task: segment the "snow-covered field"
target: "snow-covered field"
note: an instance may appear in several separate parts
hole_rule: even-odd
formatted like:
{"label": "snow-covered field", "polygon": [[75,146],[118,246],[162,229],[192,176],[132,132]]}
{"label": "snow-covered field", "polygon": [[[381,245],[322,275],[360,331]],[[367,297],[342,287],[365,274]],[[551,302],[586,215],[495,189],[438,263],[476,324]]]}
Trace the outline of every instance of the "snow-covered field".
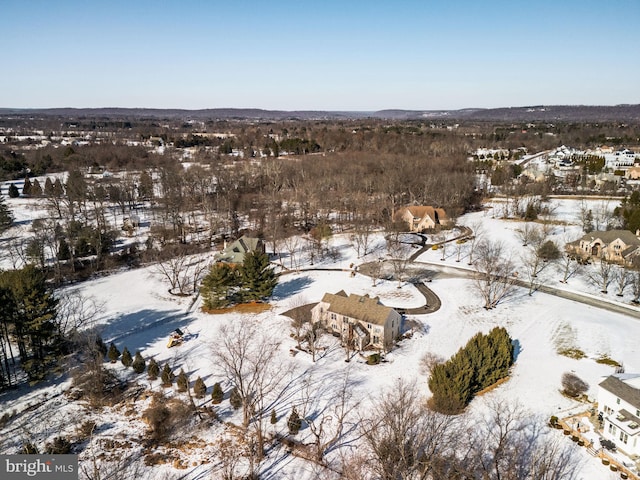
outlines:
{"label": "snow-covered field", "polygon": [[[420,360],[427,351],[447,359],[479,331],[486,332],[495,326],[505,326],[517,344],[517,357],[510,380],[470,404],[471,412],[482,409],[484,403],[495,399],[519,403],[534,418],[560,417],[586,410],[589,406],[566,398],[559,392],[562,373],[572,371],[590,384],[589,396],[595,398],[600,378],[613,373],[613,368],[594,361],[604,354],[623,364],[628,372],[640,372],[640,319],[537,292],[530,296],[526,289],[519,289],[494,310],[486,311],[470,280],[440,272],[428,286],[441,298],[443,308],[432,314],[411,317],[421,326],[411,338],[402,340],[381,365],[369,366],[360,358],[345,364],[344,353],[332,337],[326,337],[319,343],[327,347],[315,364],[306,353],[289,354],[296,342],[290,337],[290,320],[280,314],[301,302],[318,302],[326,291],[378,295],[384,304],[395,307],[417,307],[425,301],[413,285],[382,280],[374,287],[369,277],[349,272],[349,266],[385,256],[384,237],[377,233],[372,254],[359,260],[346,235],[334,235],[330,245],[340,253],[340,259],[317,262],[314,267],[341,268],[345,271],[303,271],[282,276],[269,311],[254,318],[266,332],[282,340],[276,353],[277,363],[292,369],[291,378],[340,378],[348,368],[354,397],[364,404],[380,395],[398,379],[415,381],[428,397],[427,376],[421,371]],[[200,311],[198,301],[192,308],[191,299],[171,296],[161,278],[149,267],[106,276],[75,286],[104,307],[97,321],[105,341],[142,353],[145,358],[155,358],[161,366],[167,361],[175,370],[184,369],[192,381],[200,375],[208,386],[207,400],[214,382],[224,381],[220,367],[211,359],[223,326],[237,322],[240,314],[207,315]],[[26,438],[25,425],[35,422],[29,433],[39,442],[74,431],[80,417],[94,418],[98,425],[91,447],[81,454],[81,462],[89,462],[100,440],[141,436],[146,425],[121,411],[107,408],[98,413],[89,413],[82,407],[56,395],[69,386],[70,380],[0,394],[1,412],[25,412],[0,430],[0,452],[13,453]],[[215,439],[225,427],[221,426],[194,433],[203,443],[190,451],[187,470],[176,470],[170,465],[145,468],[142,478],[178,477],[193,478],[212,467],[208,463],[215,451]],[[468,226],[480,221],[487,237],[504,241],[517,263],[521,249],[515,232],[523,223],[494,218],[490,209],[461,217],[457,222]],[[266,460],[271,478],[294,479],[316,478],[316,467],[278,450]],[[552,200],[557,206],[552,238],[559,241],[567,235],[579,236],[576,200]],[[560,284],[561,274],[554,271],[545,280],[552,285],[628,304],[630,296],[603,295],[583,277],[572,277],[567,285]],[[459,263],[455,244],[448,246],[444,262],[441,251],[427,251],[418,261],[453,267],[466,267],[464,244]],[[610,478],[611,473],[582,448],[579,479]],[[286,417],[299,399],[294,393],[272,401],[280,420],[274,429],[286,431]],[[7,201],[23,227],[34,214],[21,199]],[[588,357],[578,361],[556,353],[560,341],[582,350]],[[190,337],[182,346],[167,349],[167,338],[175,328],[182,328]],[[225,399],[220,414],[223,420],[240,423],[240,414],[232,411]],[[159,381],[149,383],[143,375],[141,382],[158,391]],[[52,399],[40,408],[34,406],[46,398]],[[302,268],[313,268],[304,259]],[[123,370],[119,363],[112,368]]]}

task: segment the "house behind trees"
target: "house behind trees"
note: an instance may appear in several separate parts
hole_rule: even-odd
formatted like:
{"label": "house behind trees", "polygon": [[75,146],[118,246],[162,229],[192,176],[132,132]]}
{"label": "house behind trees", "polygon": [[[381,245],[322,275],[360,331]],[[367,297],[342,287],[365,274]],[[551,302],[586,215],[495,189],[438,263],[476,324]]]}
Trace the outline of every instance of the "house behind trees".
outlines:
{"label": "house behind trees", "polygon": [[580,239],[567,244],[567,250],[578,255],[583,259],[592,258],[599,258],[611,262],[626,264],[632,264],[635,257],[640,254],[640,238],[638,238],[638,232],[635,234],[627,230],[611,230],[607,231],[594,231],[585,235]]}
{"label": "house behind trees", "polygon": [[448,226],[451,222],[444,209],[440,208],[435,208],[431,206],[408,206],[399,209],[394,215],[394,221],[407,224],[410,232],[423,232],[429,230],[434,230],[442,226]]}
{"label": "house behind trees", "polygon": [[626,374],[622,373],[609,376],[599,384],[598,393],[598,409],[603,421],[602,433],[605,438],[614,442],[616,447],[630,456],[640,455],[640,374]]}
{"label": "house behind trees", "polygon": [[256,252],[265,253],[265,246],[263,240],[253,237],[243,236],[226,247],[225,247],[223,251],[215,255],[215,260],[235,264],[242,264],[244,261],[245,254],[252,252]]}
{"label": "house behind trees", "polygon": [[312,310],[312,322],[321,324],[326,330],[341,337],[342,344],[360,351],[367,349],[378,349],[387,351],[391,349],[400,332],[402,317],[397,311],[380,303],[378,296],[373,298],[366,295],[362,296],[355,294],[347,295],[343,290],[335,294],[326,293],[322,299]]}

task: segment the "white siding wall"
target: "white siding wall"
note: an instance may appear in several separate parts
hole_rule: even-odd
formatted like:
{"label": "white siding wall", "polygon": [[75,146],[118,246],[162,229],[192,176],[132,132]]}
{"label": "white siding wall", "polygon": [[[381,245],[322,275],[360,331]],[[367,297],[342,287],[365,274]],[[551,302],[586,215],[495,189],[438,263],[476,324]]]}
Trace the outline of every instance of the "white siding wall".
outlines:
{"label": "white siding wall", "polygon": [[[616,396],[612,393],[600,387],[598,395],[598,411],[602,414],[604,421],[603,436],[616,444],[618,448],[629,454],[633,454],[640,455],[640,427],[633,429],[629,428],[629,422],[621,422],[616,419],[617,412],[623,409],[637,416],[639,407],[634,406]],[[621,429],[626,438],[626,443],[620,438],[621,434]]]}

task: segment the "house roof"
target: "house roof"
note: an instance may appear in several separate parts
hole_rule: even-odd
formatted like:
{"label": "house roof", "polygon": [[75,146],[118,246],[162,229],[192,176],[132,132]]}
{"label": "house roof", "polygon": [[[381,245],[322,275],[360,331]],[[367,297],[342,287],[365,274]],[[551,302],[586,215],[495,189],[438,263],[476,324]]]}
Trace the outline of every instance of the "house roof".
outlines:
{"label": "house roof", "polygon": [[627,374],[616,374],[608,377],[598,385],[636,408],[640,409],[640,374],[633,375]]}
{"label": "house roof", "polygon": [[619,238],[621,240],[627,245],[640,246],[640,240],[631,231],[625,230],[610,230],[608,231],[594,231],[589,233],[582,237],[581,241],[587,241],[591,243],[599,239],[606,244],[608,244]]}
{"label": "house roof", "polygon": [[396,312],[393,308],[385,306],[380,303],[378,298],[372,298],[367,295],[362,296],[355,294],[351,294],[347,297],[343,290],[335,294],[326,293],[323,297],[322,302],[330,304],[328,310],[334,313],[378,325],[384,325],[391,312]]}
{"label": "house roof", "polygon": [[[432,206],[405,206],[406,211],[410,212],[413,217],[421,219],[425,218],[425,216],[429,216],[435,223],[436,220],[436,214],[440,222],[447,221],[448,217],[444,209],[440,208],[435,208]],[[402,214],[403,210],[400,210],[399,213]]]}
{"label": "house roof", "polygon": [[223,251],[216,255],[216,259],[219,260],[232,263],[242,263],[244,259],[244,256],[247,252],[260,250],[261,240],[253,237],[243,236],[229,245]]}

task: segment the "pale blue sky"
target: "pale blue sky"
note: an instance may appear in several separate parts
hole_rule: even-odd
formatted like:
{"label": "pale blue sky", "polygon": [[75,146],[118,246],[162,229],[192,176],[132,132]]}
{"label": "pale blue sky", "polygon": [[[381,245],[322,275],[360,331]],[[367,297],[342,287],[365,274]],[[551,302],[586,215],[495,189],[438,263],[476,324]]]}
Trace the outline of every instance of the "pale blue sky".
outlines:
{"label": "pale blue sky", "polygon": [[554,104],[608,105],[640,102],[640,0],[467,0],[377,1],[373,0],[259,1],[255,0],[217,1],[144,1],[0,0],[0,46],[3,55],[0,77],[0,107],[126,107],[185,108],[250,107],[270,109],[375,110],[391,108],[416,109],[446,109]]}

